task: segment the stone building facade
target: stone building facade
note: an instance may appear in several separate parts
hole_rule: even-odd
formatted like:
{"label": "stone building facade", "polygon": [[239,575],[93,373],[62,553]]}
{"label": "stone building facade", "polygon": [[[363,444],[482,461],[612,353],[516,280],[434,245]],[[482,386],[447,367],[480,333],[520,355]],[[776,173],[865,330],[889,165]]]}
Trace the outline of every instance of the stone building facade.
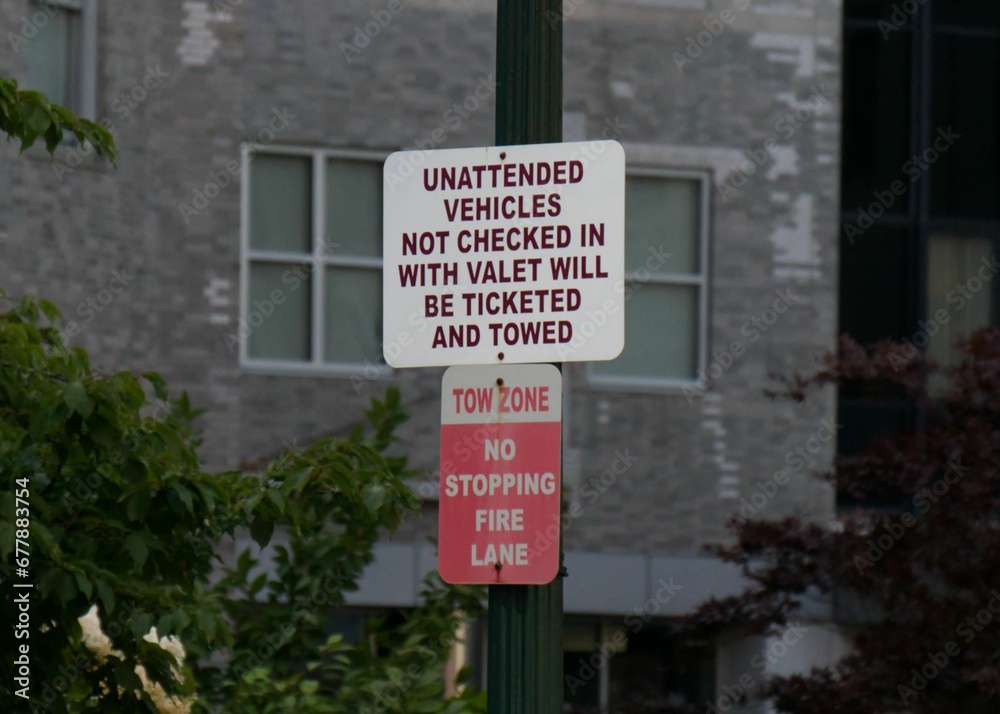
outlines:
{"label": "stone building facade", "polygon": [[[120,153],[116,169],[70,144],[49,155],[8,145],[0,153],[0,275],[7,294],[41,294],[63,307],[67,336],[104,369],[156,370],[203,409],[204,456],[210,468],[230,468],[359,424],[368,400],[397,383],[412,412],[400,445],[425,476],[414,485],[425,500],[424,513],[383,546],[353,604],[360,608],[408,606],[435,556],[425,537],[435,532],[441,369],[388,371],[379,361],[377,310],[366,300],[379,268],[378,252],[366,242],[379,223],[379,162],[393,150],[481,146],[493,143],[495,3],[485,0],[209,1],[56,2],[60,9],[25,0],[0,0],[0,71],[47,90],[113,128]],[[807,370],[836,343],[837,325],[841,60],[841,6],[835,0],[566,0],[564,141],[614,138],[625,147],[629,179],[629,233],[639,244],[629,261],[637,284],[620,364],[568,363],[565,370],[564,477],[567,500],[577,515],[566,530],[567,673],[611,632],[642,620],[629,646],[570,698],[611,704],[644,687],[669,692],[672,680],[634,682],[636,666],[666,662],[656,623],[740,586],[733,572],[705,555],[704,546],[730,540],[727,518],[799,513],[822,521],[834,510],[834,492],[813,476],[830,465],[838,428],[832,391],[799,405],[765,397],[770,374]],[[836,639],[817,623],[790,657],[771,657],[774,641],[721,642],[684,686],[696,696],[719,697],[742,676],[809,665],[836,650]],[[645,262],[657,246],[670,255],[666,265]],[[811,614],[821,624],[830,618],[819,604]],[[62,64],[53,47],[80,60]],[[273,289],[283,299],[266,312]]]}

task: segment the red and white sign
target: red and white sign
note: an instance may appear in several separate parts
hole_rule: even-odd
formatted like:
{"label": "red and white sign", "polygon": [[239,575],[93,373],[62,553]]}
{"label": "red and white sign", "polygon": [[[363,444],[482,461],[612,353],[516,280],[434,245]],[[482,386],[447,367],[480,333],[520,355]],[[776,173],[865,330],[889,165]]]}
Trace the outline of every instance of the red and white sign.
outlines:
{"label": "red and white sign", "polygon": [[395,152],[384,164],[383,267],[383,351],[386,362],[394,367],[608,360],[616,358],[624,347],[624,242],[625,158],[622,146],[613,140],[446,150]]}
{"label": "red and white sign", "polygon": [[553,365],[531,365],[452,367],[445,372],[442,387],[441,476],[440,480],[438,566],[442,579],[453,584],[544,584],[553,581],[559,569],[558,538],[551,539],[551,527],[560,518],[562,375]]}

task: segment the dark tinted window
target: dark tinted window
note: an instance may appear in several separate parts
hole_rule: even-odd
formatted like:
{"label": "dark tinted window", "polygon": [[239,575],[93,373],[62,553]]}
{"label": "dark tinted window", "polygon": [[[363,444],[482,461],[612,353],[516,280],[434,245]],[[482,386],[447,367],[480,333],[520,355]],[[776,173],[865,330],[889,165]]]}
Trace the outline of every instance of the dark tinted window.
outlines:
{"label": "dark tinted window", "polygon": [[637,632],[629,634],[627,650],[614,657],[610,662],[610,702],[613,710],[632,711],[647,711],[642,705],[650,706],[648,711],[660,711],[655,707],[679,696],[690,702],[704,702],[714,699],[714,654],[711,650],[679,651],[666,628],[650,623]]}
{"label": "dark tinted window", "polygon": [[[900,25],[909,21],[909,16],[900,6],[902,0],[845,0],[844,5],[845,17],[851,19],[859,19],[882,20],[890,22],[896,22],[901,20]],[[898,14],[893,15],[894,11]]]}
{"label": "dark tinted window", "polygon": [[[942,149],[939,160],[931,167],[931,210],[934,217],[1000,220],[1000,80],[1000,39],[934,33],[932,90],[933,102],[932,124],[934,149]],[[926,147],[927,155],[933,156],[931,147]]]}
{"label": "dark tinted window", "polygon": [[[903,179],[903,165],[909,157],[910,137],[910,33],[904,32],[894,33],[884,40],[878,29],[846,27],[844,33],[843,172],[843,205],[845,210],[870,203],[874,191],[886,189],[895,180]],[[909,194],[893,206],[892,212],[905,214],[910,198]]]}
{"label": "dark tinted window", "polygon": [[970,27],[1000,29],[1000,4],[994,0],[936,0],[934,7],[934,20],[936,25],[965,25]]}
{"label": "dark tinted window", "polygon": [[908,245],[906,229],[875,225],[859,236],[854,236],[854,244],[842,231],[841,242],[840,319],[841,329],[863,345],[888,338],[897,339],[911,335],[910,308],[906,297],[911,294],[911,282],[918,277],[912,267],[912,252]]}
{"label": "dark tinted window", "polygon": [[913,425],[914,410],[910,405],[900,400],[872,400],[863,395],[857,396],[842,394],[839,405],[839,421],[841,428],[838,434],[838,452],[843,455],[850,456],[858,454],[871,443],[873,438],[881,434],[899,435]]}

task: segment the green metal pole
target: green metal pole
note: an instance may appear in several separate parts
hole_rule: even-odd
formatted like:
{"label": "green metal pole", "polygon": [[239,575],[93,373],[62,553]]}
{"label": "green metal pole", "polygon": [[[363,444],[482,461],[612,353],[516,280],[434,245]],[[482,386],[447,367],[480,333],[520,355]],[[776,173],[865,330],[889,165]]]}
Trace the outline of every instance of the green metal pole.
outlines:
{"label": "green metal pole", "polygon": [[[542,586],[489,586],[487,683],[489,714],[558,714],[562,709],[562,653],[563,577],[562,571],[551,584]],[[562,0],[497,0],[497,67],[496,146],[560,142],[562,138]],[[560,564],[562,559],[560,536]]]}

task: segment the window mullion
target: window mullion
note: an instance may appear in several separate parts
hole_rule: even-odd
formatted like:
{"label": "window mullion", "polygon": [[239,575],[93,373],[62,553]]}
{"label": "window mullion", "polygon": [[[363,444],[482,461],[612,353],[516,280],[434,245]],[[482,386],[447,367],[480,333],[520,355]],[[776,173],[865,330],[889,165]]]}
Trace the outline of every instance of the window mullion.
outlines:
{"label": "window mullion", "polygon": [[699,249],[700,286],[698,293],[698,318],[699,323],[697,327],[698,345],[698,354],[696,358],[697,374],[704,374],[708,362],[710,318],[709,291],[710,260],[709,239],[710,203],[710,181],[703,177],[701,187],[699,216],[700,222],[697,233],[700,242]]}
{"label": "window mullion", "polygon": [[625,277],[626,282],[647,283],[666,285],[684,285],[701,287],[704,283],[704,274],[679,274],[675,273],[657,274],[651,274],[645,278],[638,278],[635,272],[626,272]]}
{"label": "window mullion", "polygon": [[278,251],[271,251],[256,249],[248,249],[248,255],[251,260],[259,262],[268,262],[291,263],[305,267],[312,261],[312,252]]}
{"label": "window mullion", "polygon": [[313,155],[312,208],[313,242],[312,299],[311,323],[312,329],[311,337],[312,359],[313,364],[321,365],[324,361],[325,316],[324,311],[325,287],[325,265],[323,259],[323,247],[326,243],[325,189],[326,185],[325,158],[323,152],[317,150]]}
{"label": "window mullion", "polygon": [[241,173],[242,179],[240,188],[241,196],[240,219],[241,223],[240,238],[241,245],[240,258],[239,293],[240,297],[239,312],[239,319],[237,326],[239,357],[241,363],[245,363],[249,357],[248,339],[240,335],[240,326],[246,324],[250,291],[250,267],[251,263],[250,248],[250,215],[251,179],[250,170],[251,162],[249,148],[245,144],[241,148]]}
{"label": "window mullion", "polygon": [[361,268],[377,270],[381,270],[383,263],[382,259],[376,258],[357,256],[327,256],[324,261],[325,264],[332,266],[337,266],[353,268]]}
{"label": "window mullion", "polygon": [[[933,7],[928,7],[926,11],[915,16],[916,30],[911,51],[911,73],[914,96],[911,100],[911,130],[915,138],[911,143],[914,153],[922,152],[924,147],[930,146],[933,138],[933,100],[932,95]],[[910,307],[910,324],[916,324],[917,320],[926,319],[927,307],[927,264],[928,238],[927,225],[930,215],[930,198],[933,187],[930,171],[922,171],[917,180],[911,207],[912,224],[910,238],[909,260],[911,264],[911,283],[908,287]]]}
{"label": "window mullion", "polygon": [[83,0],[83,4],[77,3],[80,12],[81,30],[79,39],[80,47],[79,91],[80,95],[78,99],[80,115],[92,120],[97,120],[98,31],[97,0]]}

